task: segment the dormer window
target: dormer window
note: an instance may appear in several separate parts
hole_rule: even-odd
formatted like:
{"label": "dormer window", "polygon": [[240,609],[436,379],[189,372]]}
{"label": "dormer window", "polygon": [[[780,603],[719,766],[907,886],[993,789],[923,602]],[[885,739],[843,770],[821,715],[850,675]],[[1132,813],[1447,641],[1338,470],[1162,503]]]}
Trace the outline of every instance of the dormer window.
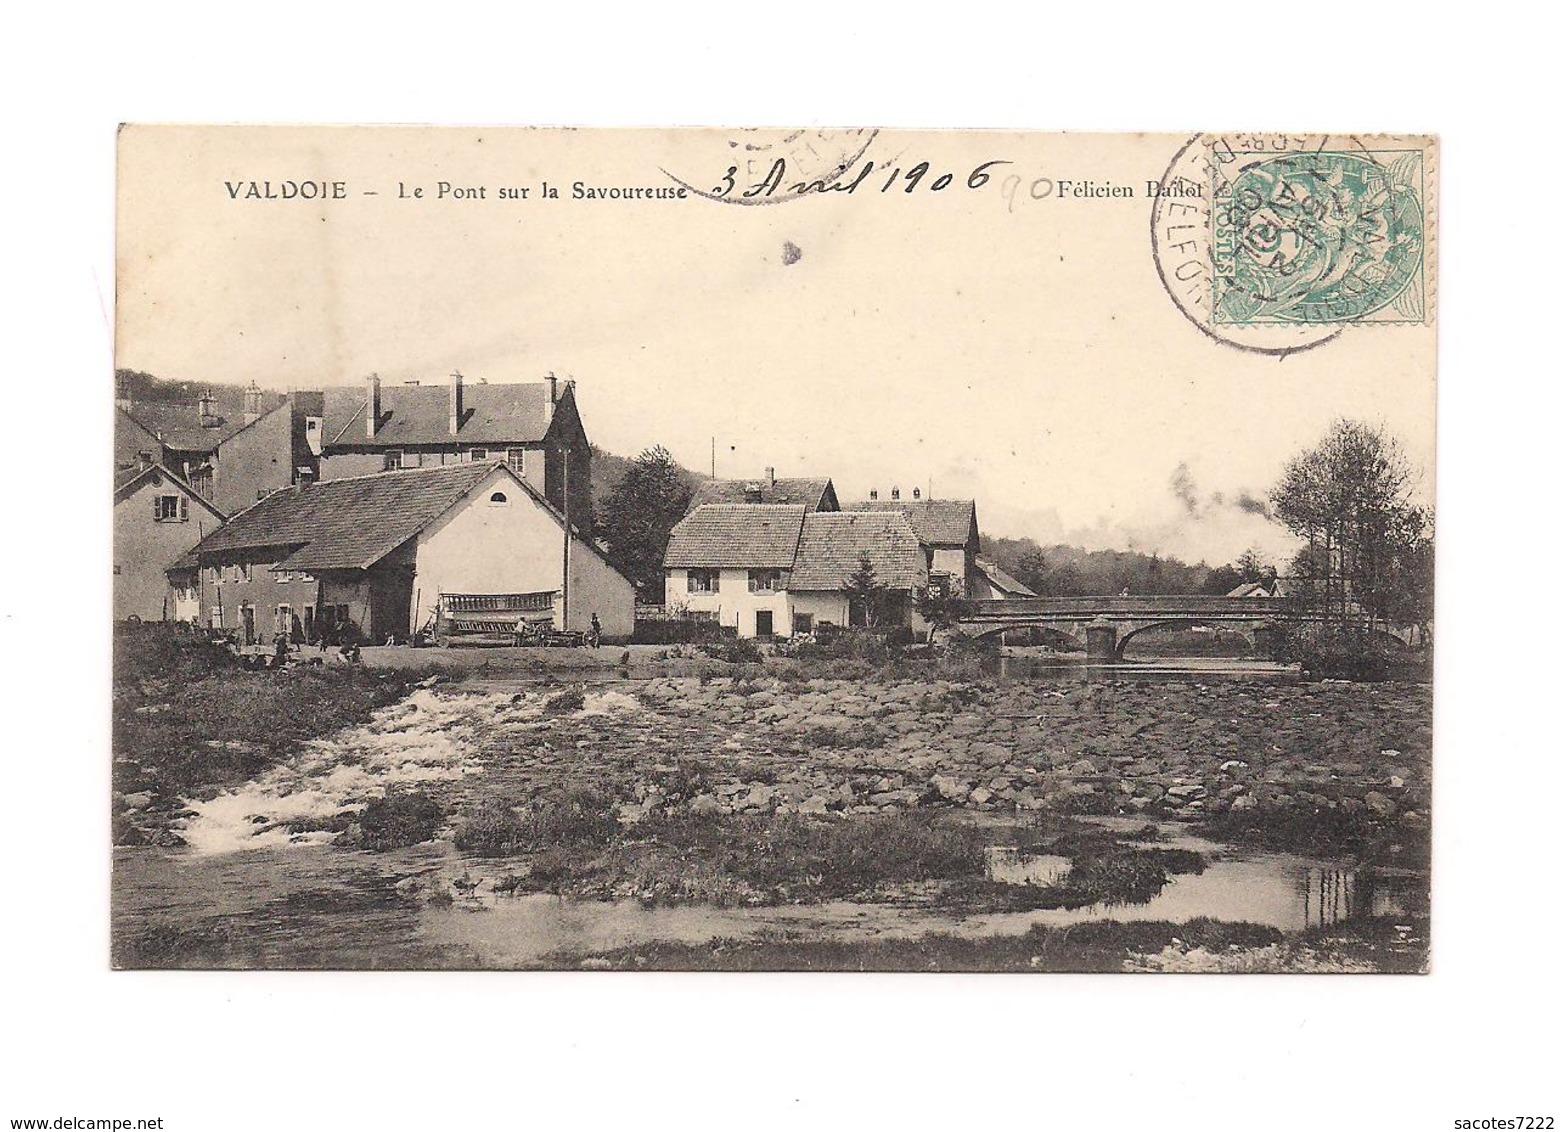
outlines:
{"label": "dormer window", "polygon": [[384,453],[383,470],[388,471],[395,470],[399,470],[403,467],[402,454],[401,450],[389,450]]}
{"label": "dormer window", "polygon": [[488,452],[486,448],[473,448],[470,452],[470,458],[472,462],[484,462],[489,459]]}

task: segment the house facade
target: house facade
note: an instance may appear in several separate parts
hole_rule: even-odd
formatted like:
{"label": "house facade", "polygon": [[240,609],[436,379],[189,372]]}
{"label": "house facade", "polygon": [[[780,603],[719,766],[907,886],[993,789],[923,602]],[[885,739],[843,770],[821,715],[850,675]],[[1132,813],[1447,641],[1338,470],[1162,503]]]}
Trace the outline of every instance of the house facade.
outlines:
{"label": "house facade", "polygon": [[270,640],[281,631],[311,639],[403,640],[433,623],[444,595],[531,595],[551,609],[554,627],[586,631],[595,613],[606,639],[626,639],[633,630],[634,598],[632,585],[608,564],[598,547],[572,526],[567,544],[564,517],[539,491],[504,464],[482,462],[337,479],[269,495],[197,545],[179,567],[198,567],[203,622],[234,633],[246,642]]}
{"label": "house facade", "polygon": [[980,596],[984,586],[977,563],[981,542],[974,500],[924,499],[916,488],[909,499],[902,499],[899,489],[893,489],[888,500],[872,495],[870,500],[852,506],[857,510],[901,513],[908,519],[923,548],[930,585],[954,597],[966,598]]}
{"label": "house facade", "polygon": [[326,388],[321,394],[320,476],[323,481],[397,471],[471,464],[502,463],[580,526],[591,516],[591,450],[576,404],[574,382],[549,376],[544,382],[519,384],[475,382],[454,371],[443,383],[385,384],[373,373],[357,388]]}
{"label": "house facade", "polygon": [[241,510],[266,495],[318,474],[318,461],[308,442],[309,417],[295,395],[267,394],[253,384],[247,389],[224,388],[201,393],[194,403],[118,401],[115,434],[116,469],[127,470],[158,462],[191,485],[199,495],[225,514]]}
{"label": "house facade", "polygon": [[689,615],[708,618],[735,629],[740,636],[765,639],[813,633],[822,624],[845,626],[862,623],[867,613],[850,600],[847,582],[868,553],[878,583],[901,597],[896,615],[900,622],[920,629],[911,600],[928,583],[924,555],[908,520],[897,514],[810,511],[802,504],[707,504],[686,516],[673,530],[664,560],[667,608],[683,608]]}
{"label": "house facade", "polygon": [[113,610],[116,621],[134,617],[144,620],[191,620],[195,613],[187,584],[171,587],[167,570],[203,538],[222,524],[224,515],[199,495],[189,483],[162,465],[149,461],[145,466],[119,473],[114,494],[113,525]]}

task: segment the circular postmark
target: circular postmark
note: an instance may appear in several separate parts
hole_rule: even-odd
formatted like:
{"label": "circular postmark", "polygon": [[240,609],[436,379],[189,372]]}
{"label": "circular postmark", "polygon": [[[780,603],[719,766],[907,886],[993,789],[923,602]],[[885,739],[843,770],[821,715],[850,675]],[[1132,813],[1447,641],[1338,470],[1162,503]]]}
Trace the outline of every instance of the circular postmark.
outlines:
{"label": "circular postmark", "polygon": [[1154,259],[1164,289],[1188,320],[1212,339],[1245,351],[1282,356],[1324,344],[1355,323],[1423,323],[1427,314],[1430,151],[1426,139],[1309,135],[1202,134],[1191,138],[1172,159],[1152,207],[1151,231]]}
{"label": "circular postmark", "polygon": [[691,131],[680,137],[675,160],[668,163],[682,172],[663,167],[661,172],[691,193],[722,203],[752,206],[779,204],[823,191],[840,181],[864,159],[878,132],[874,128],[850,129],[747,129],[730,132]]}

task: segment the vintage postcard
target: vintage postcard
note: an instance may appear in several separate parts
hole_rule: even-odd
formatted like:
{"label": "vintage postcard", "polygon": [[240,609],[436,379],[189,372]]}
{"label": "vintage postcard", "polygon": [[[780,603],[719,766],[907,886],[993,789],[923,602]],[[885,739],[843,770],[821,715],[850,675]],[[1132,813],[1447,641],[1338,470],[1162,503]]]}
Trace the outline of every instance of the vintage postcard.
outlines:
{"label": "vintage postcard", "polygon": [[1429,958],[1438,149],[1435,138],[1377,134],[904,132],[865,128],[643,130],[125,125],[118,137],[113,606],[112,960],[118,968],[1238,972],[1425,972]]}

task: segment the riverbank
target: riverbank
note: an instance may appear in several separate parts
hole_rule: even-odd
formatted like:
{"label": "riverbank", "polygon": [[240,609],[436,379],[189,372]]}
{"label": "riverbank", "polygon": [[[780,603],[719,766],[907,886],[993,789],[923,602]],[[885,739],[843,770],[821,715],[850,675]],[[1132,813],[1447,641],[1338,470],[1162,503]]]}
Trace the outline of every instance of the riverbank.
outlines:
{"label": "riverbank", "polygon": [[[198,651],[116,690],[116,833],[134,852],[115,863],[115,960],[125,966],[388,964],[404,944],[412,966],[711,965],[915,964],[908,949],[922,939],[938,963],[1015,970],[1028,932],[1105,919],[1255,921],[1271,935],[1184,958],[1170,937],[1136,955],[1149,967],[1228,963],[1249,969],[1357,969],[1321,954],[1300,933],[1358,921],[1413,929],[1426,916],[1432,695],[1427,685],[1176,681],[1056,683],[884,673],[853,680],[746,674],[539,680],[480,667],[462,676],[370,667],[239,672]],[[1411,964],[1402,940],[1351,962]],[[311,882],[298,891],[277,887],[305,862]],[[381,947],[359,937],[358,921],[381,924]],[[1124,946],[1105,946],[1093,962],[1124,962]],[[254,906],[232,907],[232,891],[252,894]],[[643,949],[687,944],[688,954]]]}

